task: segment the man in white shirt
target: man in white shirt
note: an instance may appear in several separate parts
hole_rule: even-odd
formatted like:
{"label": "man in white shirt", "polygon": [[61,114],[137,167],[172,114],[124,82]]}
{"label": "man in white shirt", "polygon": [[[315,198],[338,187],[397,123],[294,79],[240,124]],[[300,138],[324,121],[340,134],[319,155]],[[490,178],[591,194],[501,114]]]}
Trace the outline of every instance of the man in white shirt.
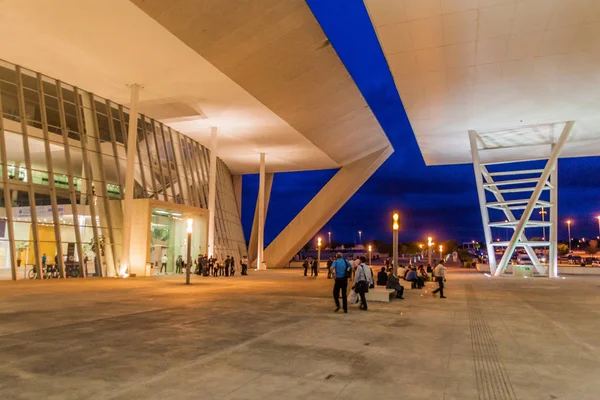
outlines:
{"label": "man in white shirt", "polygon": [[355,291],[360,297],[361,302],[360,309],[366,311],[368,310],[365,294],[368,290],[369,286],[373,283],[373,278],[371,269],[366,265],[366,257],[360,257],[360,263],[356,271],[354,280],[355,286]]}
{"label": "man in white shirt", "polygon": [[166,254],[164,254],[161,258],[161,265],[160,272],[158,273],[162,273],[164,267],[164,269],[166,275],[167,269],[167,262],[168,260]]}
{"label": "man in white shirt", "polygon": [[438,284],[438,288],[431,292],[434,297],[438,291],[440,294],[440,298],[446,298],[443,291],[444,289],[444,283],[446,279],[445,276],[445,271],[444,262],[442,259],[439,264],[434,268],[433,273],[434,278]]}

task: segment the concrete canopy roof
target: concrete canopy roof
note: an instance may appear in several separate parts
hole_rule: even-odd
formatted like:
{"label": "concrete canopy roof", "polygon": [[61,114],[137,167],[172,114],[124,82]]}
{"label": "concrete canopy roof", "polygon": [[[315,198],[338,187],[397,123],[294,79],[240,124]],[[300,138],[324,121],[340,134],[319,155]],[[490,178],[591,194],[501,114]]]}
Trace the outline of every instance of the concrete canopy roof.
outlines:
{"label": "concrete canopy roof", "polygon": [[[364,0],[426,163],[432,165],[471,163],[468,130],[491,134],[501,134],[512,140],[511,159],[522,159],[549,154],[550,145],[540,147],[537,138],[546,125],[554,126],[572,120],[576,122],[561,157],[600,156],[600,7],[600,1],[592,0]],[[507,153],[489,151],[489,162],[503,159]]]}
{"label": "concrete canopy roof", "polygon": [[[262,2],[260,7],[248,1],[236,5],[237,10],[226,10],[228,3],[219,1],[142,2],[143,11],[131,2],[122,0],[86,1],[4,0],[0,12],[0,44],[0,58],[45,74],[125,105],[129,103],[128,84],[139,83],[145,87],[140,94],[140,112],[163,122],[205,145],[210,143],[210,126],[219,127],[218,156],[223,159],[234,174],[254,173],[258,171],[259,152],[267,153],[267,172],[337,168],[390,144],[332,47],[323,45],[326,39],[304,1],[296,0]],[[155,11],[163,3],[166,8],[174,7],[189,19],[186,24],[174,18],[159,23],[144,12]],[[201,45],[179,33],[171,23],[181,24]],[[270,7],[280,10],[268,20],[260,20],[261,12]],[[229,38],[228,32],[243,32]]]}

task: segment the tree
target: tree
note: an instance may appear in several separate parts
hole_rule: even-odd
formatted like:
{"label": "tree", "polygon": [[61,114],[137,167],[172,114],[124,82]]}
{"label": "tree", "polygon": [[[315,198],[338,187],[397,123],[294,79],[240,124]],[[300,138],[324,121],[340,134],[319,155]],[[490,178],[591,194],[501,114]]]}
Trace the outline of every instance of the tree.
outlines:
{"label": "tree", "polygon": [[596,254],[598,251],[598,241],[596,240],[592,240],[588,242],[590,243],[586,249],[586,253],[591,254]]}
{"label": "tree", "polygon": [[305,244],[303,248],[304,251],[309,251],[311,247],[311,243],[309,242]]}
{"label": "tree", "polygon": [[406,254],[408,250],[408,246],[406,244],[402,244],[400,245],[399,254]]}
{"label": "tree", "polygon": [[447,254],[452,252],[458,249],[459,245],[457,241],[452,239],[453,240],[449,240],[442,243],[444,253]]}
{"label": "tree", "polygon": [[563,243],[558,243],[557,248],[559,255],[565,255],[569,253],[569,248],[567,244]]}
{"label": "tree", "polygon": [[328,247],[333,250],[339,247],[340,245],[340,243],[334,240],[331,240],[331,243],[328,244]]}

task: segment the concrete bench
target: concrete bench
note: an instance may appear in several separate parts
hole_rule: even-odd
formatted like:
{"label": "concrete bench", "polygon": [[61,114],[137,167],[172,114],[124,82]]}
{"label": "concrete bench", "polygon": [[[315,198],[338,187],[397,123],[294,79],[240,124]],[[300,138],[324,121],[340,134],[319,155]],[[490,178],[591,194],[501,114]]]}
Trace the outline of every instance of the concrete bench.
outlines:
{"label": "concrete bench", "polygon": [[379,302],[390,302],[390,300],[395,294],[395,289],[387,289],[382,286],[370,289],[369,288],[369,292],[365,295],[368,303],[370,301]]}

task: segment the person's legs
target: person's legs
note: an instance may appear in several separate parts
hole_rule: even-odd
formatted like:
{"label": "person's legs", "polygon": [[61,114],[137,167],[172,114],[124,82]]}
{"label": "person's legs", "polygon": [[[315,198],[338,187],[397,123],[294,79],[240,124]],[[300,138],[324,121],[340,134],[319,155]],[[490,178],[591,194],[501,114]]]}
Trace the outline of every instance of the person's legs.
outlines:
{"label": "person's legs", "polygon": [[438,293],[440,290],[440,282],[437,277],[435,279],[438,284],[438,288],[437,288],[431,292],[434,294]]}
{"label": "person's legs", "polygon": [[404,288],[403,286],[399,285],[398,285],[397,289],[396,287],[397,293],[396,297],[399,298],[403,298]]}
{"label": "person's legs", "polygon": [[336,306],[336,311],[340,309],[339,296],[341,287],[339,279],[336,279],[334,284],[333,291],[333,296]]}
{"label": "person's legs", "polygon": [[347,279],[343,278],[339,280],[343,283],[341,283],[341,288],[342,300],[343,308],[344,312],[347,312],[348,308],[347,297],[347,285],[348,287]]}
{"label": "person's legs", "polygon": [[361,303],[361,309],[366,310],[368,309],[367,304],[366,297],[364,292],[360,292],[359,295],[360,295]]}
{"label": "person's legs", "polygon": [[442,277],[439,281],[439,286],[440,298],[445,298],[444,293],[444,284],[443,279]]}

